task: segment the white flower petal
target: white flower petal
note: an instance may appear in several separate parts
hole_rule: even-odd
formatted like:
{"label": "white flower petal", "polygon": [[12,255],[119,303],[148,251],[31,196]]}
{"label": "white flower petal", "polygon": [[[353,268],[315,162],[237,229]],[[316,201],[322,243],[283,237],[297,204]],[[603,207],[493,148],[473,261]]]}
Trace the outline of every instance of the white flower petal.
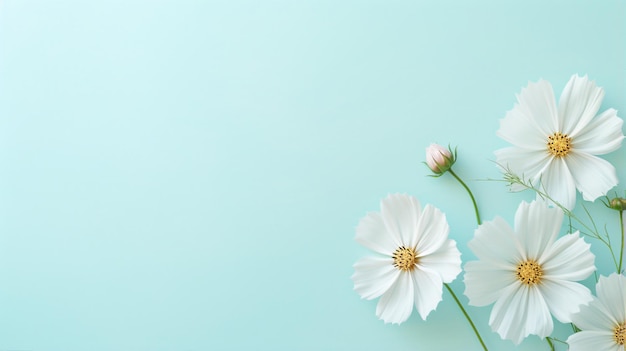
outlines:
{"label": "white flower petal", "polygon": [[546,137],[557,131],[558,125],[558,114],[553,90],[549,82],[541,79],[538,83],[529,82],[527,87],[522,89],[521,93],[518,96],[519,106],[517,107],[521,113],[527,116],[530,121],[534,124],[537,129],[541,130]]}
{"label": "white flower petal", "polygon": [[415,294],[414,298],[415,302],[415,306],[423,320],[425,320],[431,311],[435,310],[437,306],[442,299],[442,293],[443,285],[439,274],[425,270],[415,269],[411,273],[415,289]]}
{"label": "white flower petal", "polygon": [[558,131],[573,136],[577,134],[581,129],[585,127],[598,111],[602,102],[604,95],[603,89],[596,86],[594,82],[590,81],[587,76],[581,77],[573,74],[563,91],[560,98],[558,110],[560,123]]}
{"label": "white flower petal", "polygon": [[513,231],[508,224],[501,217],[497,217],[492,221],[485,221],[476,229],[474,238],[468,242],[468,246],[477,257],[482,261],[488,262],[498,268],[508,269],[512,267],[516,267],[519,262],[523,260],[524,254],[521,249],[521,245],[518,241]]}
{"label": "white flower petal", "polygon": [[520,148],[530,151],[546,151],[546,141],[548,136],[532,122],[532,119],[522,113],[519,109],[519,105],[516,105],[512,110],[508,111],[505,117],[500,120],[500,127],[496,134],[503,139]]}
{"label": "white flower petal", "polygon": [[528,335],[533,334],[543,337],[550,335],[553,328],[553,324],[548,307],[543,298],[536,287],[528,287],[520,283],[512,285],[506,289],[500,299],[497,300],[492,310],[490,317],[489,324],[502,338],[512,340],[515,344],[519,344]]}
{"label": "white flower petal", "polygon": [[456,245],[456,241],[448,239],[444,243],[438,250],[428,255],[418,257],[417,269],[425,269],[437,272],[441,277],[444,282],[448,283],[453,281],[461,271],[461,260],[460,258],[461,254]]}
{"label": "white flower petal", "polygon": [[566,342],[569,344],[569,351],[623,351],[624,347],[617,344],[614,339],[612,333],[607,331],[582,331],[577,333],[570,335]]}
{"label": "white flower petal", "polygon": [[521,178],[529,180],[535,185],[541,175],[549,165],[551,161],[551,156],[547,151],[547,146],[542,150],[531,151],[515,147],[511,147],[505,148],[495,151],[496,161],[498,165],[506,171],[510,171]]}
{"label": "white flower petal", "polygon": [[527,333],[536,335],[542,338],[551,335],[553,328],[553,323],[547,303],[539,288],[535,286],[528,288],[528,301],[527,308],[529,309],[527,318],[525,321],[525,328]]}
{"label": "white flower petal", "polygon": [[543,201],[534,201],[530,203],[522,202],[518,208],[515,217],[515,231],[518,236],[520,241],[524,243],[527,255],[527,259],[532,259],[537,260],[542,255],[544,250],[550,246],[555,241],[561,226],[563,218],[563,211],[557,208],[549,208]]}
{"label": "white flower petal", "polygon": [[381,211],[382,217],[389,234],[391,234],[402,244],[398,246],[414,247],[413,242],[415,239],[417,225],[421,210],[421,207],[418,200],[414,197],[402,194],[392,194],[381,201]]}
{"label": "white flower petal", "polygon": [[595,156],[573,150],[565,157],[567,165],[571,172],[577,188],[581,191],[584,199],[588,201],[593,201],[599,197],[605,195],[612,188],[618,184],[618,180],[615,168],[607,161]]}
{"label": "white flower petal", "polygon": [[518,281],[513,268],[508,270],[502,269],[496,269],[492,264],[481,261],[474,261],[466,263],[465,267],[464,282],[466,288],[464,293],[469,299],[469,304],[475,306],[485,306],[495,302],[502,294],[504,289]]}
{"label": "white flower petal", "polygon": [[354,290],[363,298],[369,300],[378,297],[387,292],[396,281],[402,272],[393,266],[393,259],[389,258],[369,257],[364,257],[355,263],[353,267],[355,271],[351,278],[354,283]]}
{"label": "white flower petal", "polygon": [[557,240],[545,253],[538,261],[542,268],[545,279],[579,281],[585,279],[595,271],[594,261],[595,257],[590,250],[590,244],[586,243],[584,239],[580,237],[578,231],[576,233],[565,235]]}
{"label": "white flower petal", "polygon": [[385,294],[383,294],[377,305],[376,311],[376,315],[386,323],[390,323],[399,324],[407,320],[412,313],[414,300],[414,284],[410,273],[402,271],[396,282]]}
{"label": "white flower petal", "polygon": [[569,210],[573,209],[576,201],[576,185],[569,169],[563,158],[554,158],[544,173],[541,180],[543,188],[549,196]]}
{"label": "white flower petal", "polygon": [[613,315],[613,306],[605,306],[599,299],[595,298],[588,304],[580,306],[580,312],[573,314],[571,318],[573,323],[579,328],[583,330],[594,331],[608,331],[612,332],[617,323],[617,322]]}
{"label": "white flower petal", "polygon": [[417,227],[417,235],[416,250],[419,256],[428,255],[438,250],[443,244],[448,237],[449,229],[445,214],[431,205],[426,205],[424,209],[420,220]]}
{"label": "white flower petal", "polygon": [[600,278],[596,287],[596,291],[598,298],[605,306],[610,307],[616,320],[623,323],[626,322],[626,276],[614,273],[607,277],[600,277]]}
{"label": "white flower petal", "polygon": [[623,120],[617,116],[617,111],[613,109],[608,109],[594,119],[576,135],[572,136],[573,140],[573,146],[574,150],[594,155],[600,155],[609,153],[618,149],[621,145],[624,138],[622,131]]}
{"label": "white flower petal", "polygon": [[571,322],[571,317],[573,313],[577,313],[580,309],[580,305],[585,305],[592,300],[592,296],[588,288],[581,284],[562,280],[556,281],[544,279],[539,287],[548,305],[553,316],[563,323],[567,323]]}
{"label": "white flower petal", "polygon": [[356,235],[355,240],[362,245],[376,252],[389,256],[401,245],[399,242],[394,241],[394,237],[388,233],[380,213],[375,212],[371,212],[361,219],[356,229]]}
{"label": "white flower petal", "polygon": [[[525,336],[522,331],[518,321],[514,321],[514,318],[519,319],[516,314],[524,311],[519,306],[521,298],[516,295],[528,290],[524,289],[523,290],[521,285],[516,283],[509,286],[503,291],[501,296],[495,303],[490,315],[489,324],[491,326],[492,330],[496,332],[504,339],[514,340],[514,342],[519,343]],[[519,325],[513,325],[517,323]]]}

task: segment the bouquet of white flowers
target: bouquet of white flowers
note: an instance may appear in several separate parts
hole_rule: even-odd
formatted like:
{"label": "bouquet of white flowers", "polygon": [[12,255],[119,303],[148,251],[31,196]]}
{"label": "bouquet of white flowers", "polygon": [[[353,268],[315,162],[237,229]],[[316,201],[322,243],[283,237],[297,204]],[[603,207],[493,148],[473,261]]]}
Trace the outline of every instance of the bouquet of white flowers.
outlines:
{"label": "bouquet of white flowers", "polygon": [[[368,213],[359,223],[356,230],[356,241],[380,255],[360,259],[354,265],[354,288],[363,299],[380,298],[375,314],[386,323],[401,323],[407,320],[415,307],[423,320],[442,301],[444,285],[467,319],[483,349],[489,350],[473,321],[449,284],[464,270],[465,295],[472,306],[492,306],[489,326],[502,337],[518,344],[531,334],[546,339],[550,349],[555,351],[555,342],[567,344],[571,351],[624,351],[626,342],[626,277],[624,273],[624,228],[623,213],[626,208],[626,198],[606,196],[619,183],[615,167],[598,156],[620,149],[623,138],[622,120],[612,108],[598,114],[605,91],[587,78],[574,75],[567,84],[557,104],[550,83],[544,80],[529,84],[518,96],[518,102],[501,121],[497,134],[512,146],[495,152],[496,162],[512,191],[532,190],[538,198],[530,203],[522,202],[516,211],[513,226],[500,217],[482,223],[476,200],[469,188],[453,170],[457,155],[456,150],[433,144],[426,149],[426,164],[436,177],[449,173],[465,188],[473,203],[477,225],[468,246],[478,259],[463,264],[455,241],[449,238],[449,227],[444,213],[431,205],[423,205],[414,197],[401,194],[390,195],[381,201],[381,211]],[[620,233],[599,232],[591,214],[586,220],[573,214],[578,190],[585,201],[602,201],[608,210],[618,213]],[[606,245],[615,265],[614,272],[596,272],[595,257],[587,240],[598,240]],[[553,317],[560,322],[572,324],[572,333],[565,341],[552,337]],[[581,281],[595,273],[596,281],[596,297]],[[566,235],[560,235],[565,216],[570,222]],[[611,237],[620,239],[617,248]]]}

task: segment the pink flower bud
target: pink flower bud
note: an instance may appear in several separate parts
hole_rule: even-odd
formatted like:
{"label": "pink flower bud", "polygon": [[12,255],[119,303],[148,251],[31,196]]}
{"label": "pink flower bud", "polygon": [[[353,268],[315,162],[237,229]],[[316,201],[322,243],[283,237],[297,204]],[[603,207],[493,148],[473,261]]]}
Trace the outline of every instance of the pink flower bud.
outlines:
{"label": "pink flower bud", "polygon": [[440,175],[449,170],[454,163],[455,162],[455,158],[450,150],[445,148],[440,145],[436,144],[431,144],[426,150],[426,163],[428,166],[435,174]]}

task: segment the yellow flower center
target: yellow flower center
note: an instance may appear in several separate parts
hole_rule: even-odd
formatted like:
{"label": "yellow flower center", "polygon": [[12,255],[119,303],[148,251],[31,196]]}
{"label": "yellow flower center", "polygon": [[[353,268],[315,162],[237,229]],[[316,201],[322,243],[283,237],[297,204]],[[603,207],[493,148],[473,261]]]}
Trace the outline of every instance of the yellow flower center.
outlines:
{"label": "yellow flower center", "polygon": [[549,153],[556,157],[562,157],[568,154],[571,149],[571,143],[572,139],[566,134],[562,134],[559,132],[557,132],[552,135],[548,137],[547,146]]}
{"label": "yellow flower center", "polygon": [[521,263],[517,266],[516,275],[519,280],[524,284],[529,285],[534,285],[539,283],[543,274],[542,268],[536,261],[532,260],[528,260]]}
{"label": "yellow flower center", "polygon": [[393,265],[397,268],[402,271],[410,271],[414,269],[418,259],[417,258],[415,249],[411,248],[407,248],[402,246],[395,250],[392,256],[394,261]]}
{"label": "yellow flower center", "polygon": [[622,345],[626,344],[626,323],[623,323],[623,324],[616,326],[614,330],[614,338],[617,344]]}

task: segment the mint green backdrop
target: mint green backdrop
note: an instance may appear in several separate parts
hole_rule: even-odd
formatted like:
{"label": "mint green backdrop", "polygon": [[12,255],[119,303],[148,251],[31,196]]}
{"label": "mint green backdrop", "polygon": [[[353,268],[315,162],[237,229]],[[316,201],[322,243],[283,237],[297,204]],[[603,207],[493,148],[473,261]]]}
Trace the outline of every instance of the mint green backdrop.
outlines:
{"label": "mint green backdrop", "polygon": [[[361,300],[351,285],[352,263],[370,252],[354,243],[354,228],[365,212],[378,210],[380,199],[393,192],[409,193],[444,210],[465,260],[474,258],[466,246],[475,228],[471,203],[452,177],[428,178],[423,149],[433,142],[460,147],[456,169],[475,191],[485,221],[498,215],[510,222],[520,201],[534,198],[530,193],[510,194],[503,184],[480,180],[499,177],[492,151],[507,145],[495,135],[501,117],[514,105],[516,93],[531,80],[549,79],[559,94],[572,73],[586,74],[607,90],[603,107],[626,111],[626,6],[624,1],[262,1],[120,1],[47,1],[5,0],[0,3],[0,350],[48,351],[157,350],[480,350],[470,329],[448,294],[424,323],[415,312],[402,326],[386,325],[375,317],[375,301]],[[547,343],[533,336],[517,347],[490,331],[487,322],[491,308],[468,308],[492,350],[548,350]],[[623,191],[626,187],[626,151],[622,149],[605,157],[617,166]],[[587,206],[615,232],[617,218],[597,204]],[[612,267],[604,249],[593,242],[600,272],[608,273]],[[555,336],[566,337],[570,327],[556,323]],[[452,285],[465,303],[461,276]]]}

